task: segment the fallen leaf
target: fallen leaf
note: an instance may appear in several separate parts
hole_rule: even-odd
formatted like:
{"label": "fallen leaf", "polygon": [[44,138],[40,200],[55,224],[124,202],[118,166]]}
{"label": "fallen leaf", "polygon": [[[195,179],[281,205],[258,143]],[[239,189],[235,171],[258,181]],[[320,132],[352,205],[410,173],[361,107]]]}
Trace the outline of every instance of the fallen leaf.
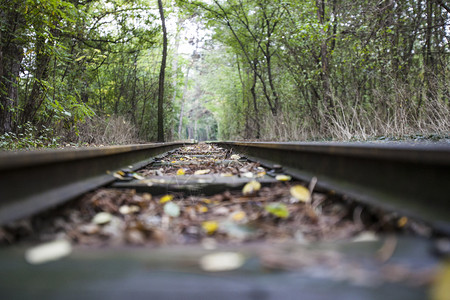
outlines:
{"label": "fallen leaf", "polygon": [[172,202],[169,202],[165,204],[164,208],[164,212],[168,215],[172,217],[179,217],[180,213],[180,208],[177,204]]}
{"label": "fallen leaf", "polygon": [[117,171],[119,172],[116,172],[112,175],[116,178],[120,180],[123,180],[127,179],[123,176],[126,174],[122,171]]}
{"label": "fallen leaf", "polygon": [[221,174],[220,175],[220,176],[225,177],[230,177],[235,176],[231,173],[223,173]]}
{"label": "fallen leaf", "polygon": [[112,219],[112,215],[110,213],[104,212],[99,212],[101,213],[97,213],[93,218],[92,221],[94,224],[101,225],[109,223]]}
{"label": "fallen leaf", "polygon": [[236,221],[234,222],[239,222],[245,219],[246,217],[246,213],[243,211],[238,211],[236,212],[235,212],[230,216],[231,220]]}
{"label": "fallen leaf", "polygon": [[66,240],[56,240],[51,242],[45,243],[34,247],[26,251],[25,256],[26,261],[31,264],[40,264],[51,261],[57,260],[70,254],[72,250],[71,244]]}
{"label": "fallen leaf", "polygon": [[185,175],[185,170],[183,168],[179,168],[181,169],[178,169],[176,174],[179,175]]}
{"label": "fallen leaf", "polygon": [[174,196],[172,195],[166,195],[162,197],[161,198],[159,202],[162,203],[162,204],[173,200]]}
{"label": "fallen leaf", "polygon": [[408,218],[403,216],[403,217],[400,218],[397,222],[398,227],[400,227],[400,228],[405,226],[407,224],[408,220]]}
{"label": "fallen leaf", "polygon": [[206,206],[200,205],[197,207],[197,211],[200,213],[204,213],[208,212],[208,208]]}
{"label": "fallen leaf", "polygon": [[447,260],[448,261],[444,262],[439,271],[432,285],[431,292],[431,299],[434,300],[448,300],[450,297],[450,262]]}
{"label": "fallen leaf", "polygon": [[276,180],[281,181],[289,181],[293,178],[291,176],[287,175],[277,175],[275,178]]}
{"label": "fallen leaf", "polygon": [[266,173],[265,171],[260,171],[262,172],[258,172],[256,176],[258,178],[263,177],[267,174]]}
{"label": "fallen leaf", "polygon": [[211,171],[210,169],[207,169],[203,170],[198,170],[194,172],[194,175],[204,175],[210,173]]}
{"label": "fallen leaf", "polygon": [[213,214],[218,215],[228,215],[230,211],[227,207],[221,206],[219,207],[217,207],[213,209]]}
{"label": "fallen leaf", "polygon": [[203,256],[200,260],[200,266],[203,270],[211,272],[228,271],[240,268],[245,262],[245,258],[242,254],[233,252],[219,252],[217,253],[210,254]]}
{"label": "fallen leaf", "polygon": [[233,160],[238,160],[242,157],[238,156],[240,155],[235,154],[231,155],[230,159],[231,158]]}
{"label": "fallen leaf", "polygon": [[203,222],[202,223],[202,227],[205,232],[209,235],[210,235],[216,232],[219,226],[217,221],[205,221]]}
{"label": "fallen leaf", "polygon": [[290,188],[290,194],[297,200],[296,202],[300,201],[301,202],[310,202],[311,200],[310,194],[309,190],[305,187],[300,185],[295,185]]}
{"label": "fallen leaf", "polygon": [[266,204],[265,209],[266,211],[276,216],[281,218],[285,218],[289,217],[289,213],[288,209],[286,205],[282,203],[271,203],[267,205]]}
{"label": "fallen leaf", "polygon": [[379,239],[374,232],[368,231],[364,231],[359,234],[352,239],[352,242],[374,242],[379,240]]}
{"label": "fallen leaf", "polygon": [[246,196],[254,195],[255,193],[261,189],[261,184],[258,182],[253,180],[253,181],[248,182],[243,188],[242,191],[243,195]]}
{"label": "fallen leaf", "polygon": [[141,211],[139,210],[141,209],[137,206],[135,205],[127,206],[129,205],[124,205],[119,208],[119,212],[124,215],[133,213]]}
{"label": "fallen leaf", "polygon": [[246,172],[244,173],[243,174],[242,172],[241,177],[252,178],[254,177],[254,174],[251,172]]}
{"label": "fallen leaf", "polygon": [[203,198],[200,200],[206,204],[211,204],[212,202],[212,200],[207,198]]}

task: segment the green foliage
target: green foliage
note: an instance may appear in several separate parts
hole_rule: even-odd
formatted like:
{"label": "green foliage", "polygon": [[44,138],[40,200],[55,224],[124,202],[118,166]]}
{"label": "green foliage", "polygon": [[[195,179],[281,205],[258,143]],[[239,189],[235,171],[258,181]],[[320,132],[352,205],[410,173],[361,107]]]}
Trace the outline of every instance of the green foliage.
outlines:
{"label": "green foliage", "polygon": [[60,138],[56,137],[52,129],[44,126],[39,130],[29,122],[18,126],[18,134],[11,132],[7,132],[1,135],[0,136],[0,150],[19,150],[26,149],[43,148],[41,147],[50,148],[56,148],[60,146],[59,141]]}
{"label": "green foliage", "polygon": [[[13,0],[7,5],[1,4],[2,11],[8,16],[1,21],[1,51],[20,53],[14,57],[5,56],[4,81],[0,82],[1,91],[0,112],[0,132],[8,145],[16,144],[18,148],[43,145],[45,141],[35,137],[34,129],[22,134],[23,128],[56,128],[52,133],[63,135],[62,139],[68,141],[78,138],[80,125],[95,116],[111,115],[122,116],[132,125],[143,139],[153,140],[155,130],[152,124],[155,113],[155,95],[160,59],[160,27],[157,16],[153,14],[154,4],[147,1],[112,1],[98,0],[83,2],[78,2],[59,0]],[[167,126],[173,126],[174,116],[167,96]],[[12,122],[5,118],[3,112],[12,116]],[[17,143],[19,139],[24,139],[23,144]]]}
{"label": "green foliage", "polygon": [[[448,132],[449,106],[448,76],[450,69],[448,13],[438,2],[405,0],[395,2],[318,0],[203,1],[177,0],[177,6],[167,11],[172,19],[176,14],[178,27],[183,28],[183,22],[202,22],[206,40],[190,58],[173,53],[169,60],[178,60],[174,70],[167,69],[166,94],[164,108],[165,130],[172,138],[225,139],[359,139],[373,135],[382,136],[441,133]],[[3,147],[12,149],[58,143],[50,140],[51,135],[62,135],[61,140],[67,141],[79,139],[85,124],[97,119],[122,118],[144,140],[156,140],[156,104],[159,68],[161,61],[161,30],[154,1],[97,0],[81,2],[62,0],[12,0],[1,4],[0,41],[3,60],[0,66],[0,131]],[[192,66],[186,94],[184,88],[187,66]],[[54,129],[41,136],[42,127]],[[182,135],[178,137],[178,122],[182,123]],[[185,113],[180,121],[179,114],[183,107]]]}
{"label": "green foliage", "polygon": [[450,15],[438,2],[409,0],[385,3],[363,0],[349,2],[317,0],[303,1],[198,1],[178,0],[186,14],[198,15],[213,32],[214,55],[219,59],[214,62],[210,58],[203,67],[202,88],[205,94],[215,102],[210,109],[218,120],[219,136],[226,139],[234,138],[297,139],[363,139],[377,135],[404,136],[420,132],[426,135],[433,133],[448,134],[450,112],[449,108],[448,77],[450,58],[447,41],[450,37],[447,26]]}

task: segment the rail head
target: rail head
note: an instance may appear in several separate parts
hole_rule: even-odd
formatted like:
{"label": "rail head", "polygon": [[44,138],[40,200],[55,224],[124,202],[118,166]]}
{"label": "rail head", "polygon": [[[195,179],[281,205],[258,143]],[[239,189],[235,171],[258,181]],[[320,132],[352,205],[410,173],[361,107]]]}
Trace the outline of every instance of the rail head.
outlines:
{"label": "rail head", "polygon": [[240,149],[250,148],[271,149],[282,151],[288,151],[323,154],[334,156],[344,156],[399,161],[421,163],[436,163],[442,165],[450,165],[450,144],[434,144],[428,145],[409,143],[405,144],[401,143],[355,143],[347,142],[343,143],[337,142],[279,142],[275,143],[269,142],[253,142],[227,141],[223,142],[219,141],[214,143],[223,145],[240,147]]}
{"label": "rail head", "polygon": [[164,147],[179,146],[187,144],[192,144],[192,142],[171,142],[169,143],[134,144],[130,145],[108,146],[95,148],[89,147],[70,149],[57,149],[59,150],[50,149],[29,151],[9,152],[0,152],[0,171],[4,171],[10,169],[15,169],[23,167],[29,167],[33,166],[60,163],[86,159],[90,159],[107,156],[120,155],[126,153],[138,151],[144,151]]}

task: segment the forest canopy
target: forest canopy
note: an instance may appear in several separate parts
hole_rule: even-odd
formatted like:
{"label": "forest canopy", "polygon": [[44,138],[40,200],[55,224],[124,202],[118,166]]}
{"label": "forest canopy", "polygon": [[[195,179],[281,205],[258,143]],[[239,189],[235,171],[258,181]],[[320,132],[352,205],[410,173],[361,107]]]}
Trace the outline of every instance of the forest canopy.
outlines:
{"label": "forest canopy", "polygon": [[[62,143],[113,144],[158,140],[158,96],[163,81],[162,111],[165,140],[193,139],[302,140],[363,140],[378,137],[403,137],[409,135],[448,135],[450,126],[450,7],[442,0],[251,0],[166,1],[46,0],[1,0],[0,8],[0,148],[24,148],[42,145],[57,146]],[[168,31],[167,63],[162,66],[164,50],[162,20],[157,2],[162,4]]]}

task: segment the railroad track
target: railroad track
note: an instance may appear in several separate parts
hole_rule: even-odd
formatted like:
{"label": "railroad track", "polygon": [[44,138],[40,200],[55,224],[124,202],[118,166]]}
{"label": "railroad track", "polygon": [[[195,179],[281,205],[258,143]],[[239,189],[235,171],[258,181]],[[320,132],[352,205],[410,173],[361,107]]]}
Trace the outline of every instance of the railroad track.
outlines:
{"label": "railroad track", "polygon": [[113,174],[118,170],[125,168],[136,170],[150,163],[156,156],[181,146],[186,143],[166,143],[160,144],[121,146],[70,150],[58,150],[16,153],[0,153],[0,225],[5,224],[14,220],[31,215],[74,198],[97,187],[107,184],[115,180]]}
{"label": "railroad track", "polygon": [[[302,282],[302,292],[313,295],[310,285],[324,284],[322,279],[308,278],[273,277],[272,281],[282,278],[287,282],[273,288],[261,288],[260,284],[244,276],[246,271],[259,278],[262,268],[300,271],[306,267],[317,273],[329,268],[332,274],[324,281],[334,284],[339,276],[336,264],[350,269],[346,279],[352,284],[332,287],[329,291],[341,298],[360,293],[373,296],[375,291],[360,289],[357,278],[362,272],[368,282],[398,283],[394,292],[388,288],[376,291],[382,298],[421,297],[428,292],[427,281],[441,260],[426,249],[434,248],[445,255],[449,243],[450,147],[412,147],[385,145],[298,143],[259,143],[221,142],[212,144],[172,143],[101,148],[97,149],[0,155],[0,224],[4,225],[0,238],[27,242],[57,238],[62,230],[72,244],[88,247],[88,251],[79,250],[72,256],[76,263],[86,264],[95,257],[101,267],[116,265],[122,256],[134,266],[137,262],[185,272],[196,272],[200,261],[201,271],[210,272],[201,259],[212,250],[225,249],[240,262],[258,258],[258,265],[233,273],[236,282],[211,289],[208,295],[217,297],[217,292],[240,299],[250,299],[254,293],[278,300],[280,293],[290,297],[299,292],[296,279]],[[170,296],[171,281],[144,286],[136,278],[130,281],[143,295]],[[196,298],[203,284],[214,284],[211,278],[202,277],[187,289],[187,295],[181,288],[175,295]],[[374,274],[363,267],[352,269],[351,265],[362,263],[359,259],[347,256],[351,253],[376,260]],[[7,250],[0,257],[0,265],[7,266],[7,261],[17,261],[16,253]],[[103,246],[146,246],[123,251],[107,250],[105,259]],[[249,286],[242,295],[230,292],[244,281]],[[84,273],[69,261],[64,266],[82,277]],[[30,275],[34,271],[22,266],[17,279]],[[153,280],[165,272],[155,271],[144,275]],[[423,281],[415,290],[406,287],[414,281]],[[155,247],[151,256],[143,255],[146,247]],[[355,240],[365,240],[369,246],[361,248]],[[61,299],[53,288],[44,290]],[[120,293],[111,281],[107,288]],[[401,268],[402,275],[387,275]],[[399,265],[399,261],[410,265],[407,269]],[[50,280],[54,271],[49,271],[46,278]],[[64,203],[77,197],[77,202]],[[125,267],[131,273],[137,269]]]}

